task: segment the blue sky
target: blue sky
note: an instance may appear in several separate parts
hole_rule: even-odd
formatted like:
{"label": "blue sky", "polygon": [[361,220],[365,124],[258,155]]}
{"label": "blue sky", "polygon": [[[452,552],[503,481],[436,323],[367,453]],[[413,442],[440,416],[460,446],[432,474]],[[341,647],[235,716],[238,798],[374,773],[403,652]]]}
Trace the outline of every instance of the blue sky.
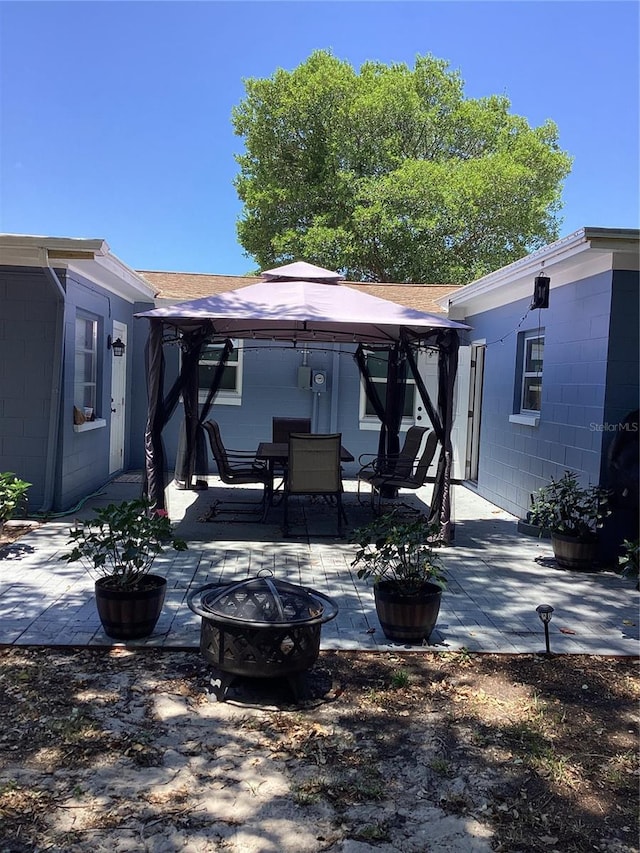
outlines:
{"label": "blue sky", "polygon": [[572,173],[565,184],[562,237],[583,226],[639,227],[638,41],[638,2],[544,2],[429,2],[368,2],[262,0],[258,2],[115,2],[0,2],[0,232],[105,238],[114,252],[132,268],[242,274],[256,268],[236,240],[236,222],[242,211],[232,183],[242,142],[232,131],[231,110],[244,96],[243,78],[271,76],[277,67],[293,69],[315,49],[328,49],[357,68],[366,60],[413,63],[417,55],[432,54],[447,61],[463,76],[466,96],[507,95],[514,111],[536,126],[551,117],[559,126],[561,146],[575,158]]}

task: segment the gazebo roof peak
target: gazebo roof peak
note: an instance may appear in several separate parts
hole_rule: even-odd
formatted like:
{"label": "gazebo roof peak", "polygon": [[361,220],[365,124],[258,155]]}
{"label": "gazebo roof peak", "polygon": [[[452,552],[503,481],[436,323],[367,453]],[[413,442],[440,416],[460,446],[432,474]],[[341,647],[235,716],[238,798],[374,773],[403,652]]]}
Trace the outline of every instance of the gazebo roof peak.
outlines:
{"label": "gazebo roof peak", "polygon": [[336,284],[345,278],[338,273],[303,261],[296,261],[289,264],[269,270],[263,271],[260,276],[267,281],[288,280],[318,281]]}

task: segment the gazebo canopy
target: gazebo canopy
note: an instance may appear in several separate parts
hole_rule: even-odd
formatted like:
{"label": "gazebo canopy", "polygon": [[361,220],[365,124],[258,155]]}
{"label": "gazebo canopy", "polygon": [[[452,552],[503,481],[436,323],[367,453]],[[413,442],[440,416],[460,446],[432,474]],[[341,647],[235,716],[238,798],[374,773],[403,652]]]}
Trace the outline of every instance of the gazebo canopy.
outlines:
{"label": "gazebo canopy", "polygon": [[[261,273],[264,281],[232,291],[136,314],[151,321],[147,353],[149,408],[145,434],[146,490],[154,507],[164,507],[164,453],[160,435],[182,395],[185,413],[187,483],[190,479],[202,425],[217,390],[218,372],[203,408],[199,410],[197,388],[198,361],[205,343],[227,341],[236,338],[280,342],[301,342],[366,344],[390,348],[386,401],[381,402],[367,372],[364,358],[357,361],[381,424],[379,449],[384,453],[398,452],[405,368],[397,369],[401,361],[407,362],[441,445],[432,503],[432,518],[439,519],[443,538],[450,539],[450,510],[449,487],[452,454],[451,441],[454,384],[457,367],[458,331],[470,328],[445,317],[422,312],[349,288],[338,273],[300,261]],[[419,345],[438,349],[439,380],[438,401],[431,401],[417,367],[414,350]],[[180,374],[169,391],[165,393],[163,344],[178,339],[183,352]]]}
{"label": "gazebo canopy", "polygon": [[337,273],[299,261],[262,273],[263,282],[221,294],[154,309],[136,316],[156,320],[185,332],[208,329],[212,340],[235,338],[288,341],[390,343],[399,340],[402,328],[413,338],[430,337],[445,329],[465,329],[469,327],[441,316],[421,312],[356,290],[340,283],[345,280]]}

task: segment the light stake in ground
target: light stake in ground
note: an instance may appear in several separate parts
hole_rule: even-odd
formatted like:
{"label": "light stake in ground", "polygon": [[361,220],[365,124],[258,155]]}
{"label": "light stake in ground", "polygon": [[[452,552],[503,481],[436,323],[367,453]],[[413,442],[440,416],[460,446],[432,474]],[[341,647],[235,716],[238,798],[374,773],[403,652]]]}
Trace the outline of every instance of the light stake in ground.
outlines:
{"label": "light stake in ground", "polygon": [[545,635],[546,654],[551,655],[549,637],[549,623],[551,620],[554,609],[553,607],[547,604],[541,604],[535,609],[544,625]]}

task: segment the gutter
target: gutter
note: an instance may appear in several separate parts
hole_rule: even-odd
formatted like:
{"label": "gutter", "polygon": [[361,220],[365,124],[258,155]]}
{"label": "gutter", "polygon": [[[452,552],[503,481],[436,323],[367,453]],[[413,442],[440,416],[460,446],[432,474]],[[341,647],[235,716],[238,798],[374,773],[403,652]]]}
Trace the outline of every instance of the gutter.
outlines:
{"label": "gutter", "polygon": [[537,250],[512,263],[466,285],[455,292],[437,301],[445,310],[467,302],[471,299],[491,292],[505,283],[509,283],[518,278],[538,273],[545,264],[549,266],[572,260],[577,255],[591,249],[612,253],[619,247],[623,248],[637,243],[639,235],[638,229],[589,228],[580,229],[567,236]]}
{"label": "gutter", "polygon": [[45,250],[47,265],[42,267],[43,272],[50,283],[56,298],[55,325],[50,414],[46,447],[44,489],[43,502],[37,513],[46,513],[50,511],[53,504],[55,485],[56,468],[58,457],[61,405],[62,400],[61,389],[63,378],[63,355],[65,304],[66,293],[55,271],[50,265],[48,254]]}

